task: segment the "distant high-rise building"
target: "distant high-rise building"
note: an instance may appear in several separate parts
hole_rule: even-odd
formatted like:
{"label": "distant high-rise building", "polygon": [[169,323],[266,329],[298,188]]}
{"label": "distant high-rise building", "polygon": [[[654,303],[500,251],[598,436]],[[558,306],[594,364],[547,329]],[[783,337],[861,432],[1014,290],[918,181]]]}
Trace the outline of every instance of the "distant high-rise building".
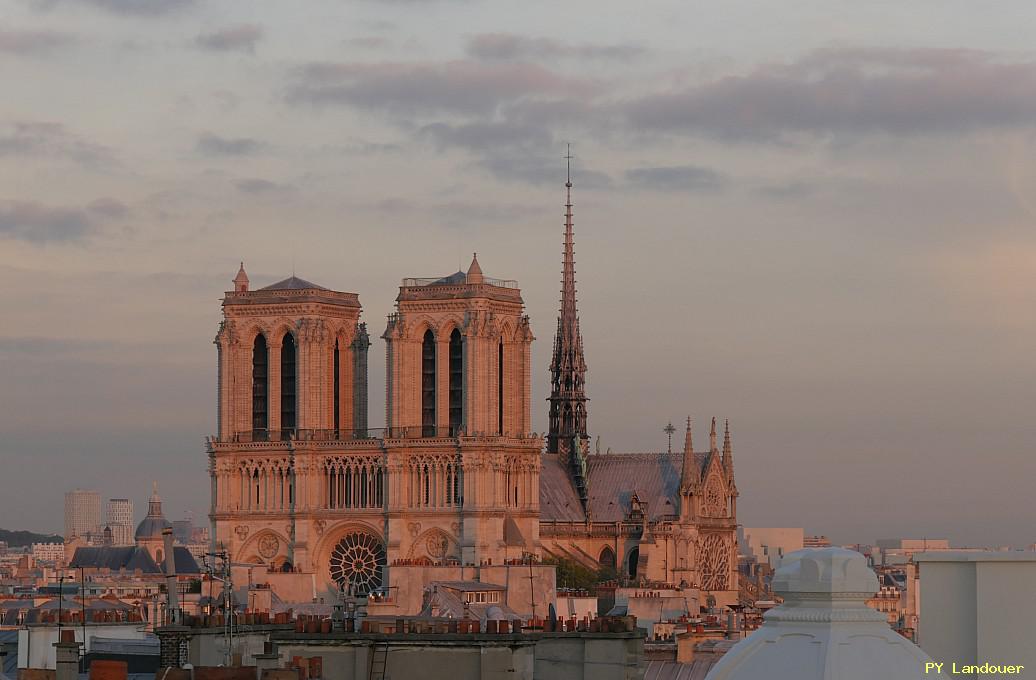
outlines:
{"label": "distant high-rise building", "polygon": [[107,505],[106,526],[111,531],[112,545],[123,546],[133,544],[133,528],[134,510],[132,501],[128,499],[114,498],[109,500]]}
{"label": "distant high-rise building", "polygon": [[100,531],[101,517],[101,498],[98,492],[88,490],[76,489],[65,493],[65,540],[73,536],[85,537],[89,534],[96,534]]}

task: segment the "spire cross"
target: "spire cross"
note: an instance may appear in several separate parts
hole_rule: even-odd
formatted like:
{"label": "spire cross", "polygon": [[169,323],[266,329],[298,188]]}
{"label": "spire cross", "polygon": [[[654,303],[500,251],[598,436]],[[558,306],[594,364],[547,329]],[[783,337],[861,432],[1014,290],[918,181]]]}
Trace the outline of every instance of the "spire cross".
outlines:
{"label": "spire cross", "polygon": [[572,185],[571,180],[571,160],[573,157],[571,153],[571,144],[566,142],[567,150],[566,155],[562,157],[565,158],[567,162],[566,181],[566,187],[571,188]]}
{"label": "spire cross", "polygon": [[676,429],[670,421],[662,430],[668,435],[668,453],[672,454],[672,436]]}

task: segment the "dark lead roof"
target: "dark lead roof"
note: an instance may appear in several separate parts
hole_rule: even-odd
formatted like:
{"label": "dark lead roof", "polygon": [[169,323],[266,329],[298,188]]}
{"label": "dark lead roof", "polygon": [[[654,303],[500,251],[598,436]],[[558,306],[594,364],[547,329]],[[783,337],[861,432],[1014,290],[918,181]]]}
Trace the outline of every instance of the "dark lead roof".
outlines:
{"label": "dark lead roof", "polygon": [[292,275],[292,276],[283,280],[259,289],[261,290],[295,290],[310,289],[329,290],[323,287]]}
{"label": "dark lead roof", "polygon": [[[612,522],[624,520],[630,511],[633,494],[648,505],[648,519],[655,521],[666,515],[678,515],[680,498],[679,494],[680,472],[684,454],[675,452],[671,454],[657,453],[591,455],[587,458],[591,514],[593,521]],[[555,454],[543,454],[540,478],[540,497],[541,521],[581,521],[585,519],[580,501],[567,470]],[[699,470],[703,470],[708,462],[707,454],[695,453],[695,462]]]}
{"label": "dark lead roof", "polygon": [[466,283],[467,274],[462,271],[457,271],[457,272],[448,276],[436,280],[428,285],[457,285]]}
{"label": "dark lead roof", "polygon": [[[116,547],[107,546],[103,547],[78,547],[69,566],[73,568],[83,567],[88,568],[105,568],[115,571],[123,570],[134,571],[138,569],[144,574],[155,574],[164,573],[164,563],[158,566],[145,548],[138,546]],[[177,574],[192,574],[201,573],[197,563],[186,547],[174,546],[173,552]]]}

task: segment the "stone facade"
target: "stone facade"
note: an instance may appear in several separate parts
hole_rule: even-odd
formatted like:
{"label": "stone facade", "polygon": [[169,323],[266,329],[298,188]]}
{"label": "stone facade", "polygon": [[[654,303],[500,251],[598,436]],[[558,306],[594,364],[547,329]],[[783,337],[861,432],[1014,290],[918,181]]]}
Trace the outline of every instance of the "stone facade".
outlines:
{"label": "stone facade", "polygon": [[722,455],[717,445],[716,422],[713,418],[708,450],[701,453],[694,451],[689,417],[683,454],[664,453],[590,454],[585,376],[587,368],[576,302],[572,181],[566,181],[566,205],[563,248],[561,301],[551,367],[552,392],[549,401],[549,432],[541,466],[541,545],[544,553],[614,573],[618,579],[638,585],[672,586],[691,612],[701,605],[730,605],[738,602],[736,489],[729,424],[725,431]]}
{"label": "stone facade", "polygon": [[[531,432],[531,328],[517,283],[485,277],[476,256],[468,269],[441,278],[404,279],[383,335],[386,355],[386,428],[367,429],[367,337],[357,294],[333,291],[294,277],[252,292],[243,264],[223,302],[224,319],[216,337],[219,382],[218,433],[209,440],[213,539],[235,562],[259,564],[305,577],[314,596],[329,596],[343,589],[386,591],[401,613],[413,613],[428,573],[463,581],[476,575],[466,569],[553,557],[570,559],[592,568],[609,567],[632,584],[668,585],[682,593],[689,606],[737,603],[736,489],[729,429],[720,452],[714,418],[708,450],[696,453],[692,445],[689,419],[684,453],[590,455],[583,347],[576,307],[571,185],[568,181],[563,262],[562,306],[555,340],[547,443]],[[529,604],[553,601],[552,579],[536,577]],[[497,582],[533,582],[532,569]]]}
{"label": "stone facade", "polygon": [[654,587],[672,586],[693,612],[697,606],[738,604],[736,520],[738,490],[734,481],[733,450],[728,428],[721,451],[717,446],[714,420],[707,452],[694,452],[689,418],[683,453],[608,454],[587,456],[588,507],[583,511],[568,467],[555,455],[543,454],[541,489],[541,546],[546,554],[579,562],[588,567],[612,570],[620,581]]}
{"label": "stone facade", "polygon": [[[366,429],[366,337],[356,294],[331,291],[294,277],[260,290],[250,291],[243,267],[223,303],[225,318],[216,339],[219,359],[219,434],[209,440],[214,540],[238,562],[267,564],[274,569],[314,576],[317,595],[330,595],[350,587],[362,593],[402,586],[420,593],[423,583],[414,583],[408,571],[423,575],[429,566],[459,568],[512,561],[534,552],[538,542],[540,438],[530,435],[530,345],[533,339],[519,291],[512,282],[484,278],[475,259],[468,271],[438,279],[405,279],[385,333],[388,366],[387,429]],[[554,583],[544,583],[541,603]],[[407,594],[405,610],[413,608],[413,598]]]}

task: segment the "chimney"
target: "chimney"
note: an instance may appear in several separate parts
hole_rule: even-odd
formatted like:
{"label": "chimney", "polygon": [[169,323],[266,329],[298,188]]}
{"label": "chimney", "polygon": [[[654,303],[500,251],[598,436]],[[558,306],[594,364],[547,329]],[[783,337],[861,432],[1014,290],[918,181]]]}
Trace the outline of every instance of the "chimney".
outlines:
{"label": "chimney", "polygon": [[56,663],[56,680],[78,680],[79,645],[75,640],[74,630],[63,630],[59,641],[54,643]]}
{"label": "chimney", "polygon": [[164,550],[167,591],[167,625],[178,625],[180,621],[178,595],[173,542],[173,530],[167,527],[162,531]]}

